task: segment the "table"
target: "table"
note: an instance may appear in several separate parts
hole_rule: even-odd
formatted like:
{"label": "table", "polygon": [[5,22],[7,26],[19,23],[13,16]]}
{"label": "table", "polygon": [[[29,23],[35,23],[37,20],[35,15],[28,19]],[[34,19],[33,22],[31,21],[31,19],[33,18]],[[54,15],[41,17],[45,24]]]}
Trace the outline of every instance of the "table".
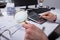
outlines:
{"label": "table", "polygon": [[[24,40],[25,31],[24,28],[20,26],[20,27],[15,27],[13,25],[17,25],[16,21],[15,21],[13,16],[9,16],[9,17],[0,17],[0,25],[2,27],[2,26],[5,26],[5,28],[4,29],[9,29],[11,31],[12,34],[14,31],[16,31],[12,36],[13,40]],[[37,27],[39,27],[40,29],[42,29],[44,25],[45,26],[45,29],[44,32],[47,36],[49,36],[59,24],[56,23],[45,22],[44,24],[38,24],[38,23],[35,23],[31,21],[26,21],[28,22],[31,23],[37,26]],[[7,36],[7,33],[4,34],[3,35]],[[20,29],[18,31],[15,30]],[[12,28],[10,29],[10,28]],[[21,27],[21,28],[20,28]],[[10,37],[9,38],[10,38]]]}
{"label": "table", "polygon": [[[18,24],[15,19],[15,21],[13,16],[3,16],[3,17],[0,17],[0,29],[1,27],[4,27],[3,29],[4,29],[4,30],[2,30],[3,32],[5,29],[8,29],[9,31],[7,31],[2,34],[7,37],[8,39],[10,39],[10,40],[13,39],[13,40],[24,40],[25,32],[24,28],[22,27],[22,25]],[[48,37],[58,27],[59,24],[56,23],[46,22],[42,24],[39,24],[31,21],[27,21],[27,22],[31,23],[37,26],[37,27],[39,27],[41,30],[43,27],[45,27],[45,29],[44,32]],[[10,34],[9,34],[9,31],[11,32],[11,34],[13,34],[12,36],[9,36]],[[6,39],[1,37],[2,40],[5,40]],[[15,32],[15,31],[17,31]],[[1,30],[0,30],[1,31]]]}

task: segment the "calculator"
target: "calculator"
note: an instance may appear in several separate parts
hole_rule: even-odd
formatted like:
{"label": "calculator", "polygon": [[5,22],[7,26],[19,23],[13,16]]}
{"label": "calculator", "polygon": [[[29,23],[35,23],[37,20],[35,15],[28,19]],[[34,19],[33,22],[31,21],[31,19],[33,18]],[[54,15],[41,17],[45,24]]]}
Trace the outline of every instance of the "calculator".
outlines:
{"label": "calculator", "polygon": [[47,20],[41,17],[41,15],[39,15],[34,11],[30,12],[28,14],[29,19],[28,17],[28,19],[32,21],[37,23],[42,24],[47,21]]}

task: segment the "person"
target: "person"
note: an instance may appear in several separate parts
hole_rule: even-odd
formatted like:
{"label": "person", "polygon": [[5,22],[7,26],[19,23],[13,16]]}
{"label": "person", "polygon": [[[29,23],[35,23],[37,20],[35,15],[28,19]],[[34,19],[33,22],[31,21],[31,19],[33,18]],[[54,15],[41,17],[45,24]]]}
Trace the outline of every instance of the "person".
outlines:
{"label": "person", "polygon": [[27,23],[24,23],[23,26],[25,29],[25,33],[26,31],[25,35],[25,39],[23,40],[48,40],[48,38],[43,31],[34,25],[29,23],[25,24]]}
{"label": "person", "polygon": [[56,21],[57,17],[57,15],[52,14],[54,13],[49,12],[45,12],[41,17],[47,20],[47,21],[51,21],[52,22]]}
{"label": "person", "polygon": [[[41,29],[32,24],[28,23],[29,24],[24,23],[26,24],[23,24],[23,28],[24,27],[26,32],[25,35],[25,40],[50,40],[48,38]],[[42,17],[48,20],[49,21],[53,22],[57,22],[60,23],[59,15],[60,15],[59,13],[58,15],[59,11],[55,10],[51,10],[53,11],[49,11],[42,14],[41,17]]]}
{"label": "person", "polygon": [[53,10],[46,12],[45,12],[40,16],[44,18],[44,19],[48,19],[47,20],[52,22],[56,22],[60,24],[60,17],[59,19],[60,16],[59,11],[60,13],[59,9],[55,9],[57,10]]}

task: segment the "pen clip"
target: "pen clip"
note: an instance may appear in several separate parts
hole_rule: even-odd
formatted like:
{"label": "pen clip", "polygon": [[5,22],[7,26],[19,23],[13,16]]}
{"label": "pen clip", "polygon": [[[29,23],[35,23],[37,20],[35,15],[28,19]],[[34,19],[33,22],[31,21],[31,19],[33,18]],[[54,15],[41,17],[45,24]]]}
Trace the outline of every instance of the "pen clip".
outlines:
{"label": "pen clip", "polygon": [[43,32],[45,29],[45,27],[43,27],[42,30]]}

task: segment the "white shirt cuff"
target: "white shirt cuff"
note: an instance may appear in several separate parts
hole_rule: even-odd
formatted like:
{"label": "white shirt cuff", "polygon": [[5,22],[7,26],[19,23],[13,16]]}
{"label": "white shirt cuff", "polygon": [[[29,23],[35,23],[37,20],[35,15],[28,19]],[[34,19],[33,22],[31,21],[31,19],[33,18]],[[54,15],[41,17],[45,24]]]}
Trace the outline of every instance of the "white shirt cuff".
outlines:
{"label": "white shirt cuff", "polygon": [[58,17],[57,18],[55,22],[60,23],[60,10],[58,9],[53,10],[49,11]]}

